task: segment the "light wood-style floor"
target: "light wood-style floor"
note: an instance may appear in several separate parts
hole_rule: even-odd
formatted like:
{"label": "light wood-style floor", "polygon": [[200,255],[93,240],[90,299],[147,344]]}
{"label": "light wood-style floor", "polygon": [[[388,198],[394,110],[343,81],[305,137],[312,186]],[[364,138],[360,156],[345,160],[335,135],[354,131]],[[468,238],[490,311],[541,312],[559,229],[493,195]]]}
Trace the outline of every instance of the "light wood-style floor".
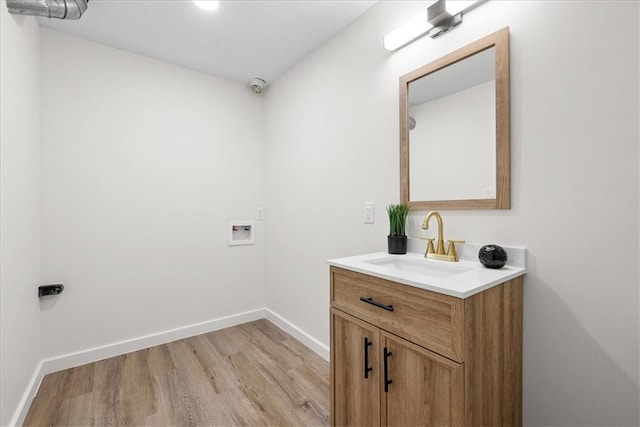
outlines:
{"label": "light wood-style floor", "polygon": [[102,425],[133,426],[236,426],[240,425],[261,426],[308,426],[329,424],[329,363],[265,319],[146,349],[47,375],[44,379],[25,421],[26,426],[62,425],[67,426],[98,426]]}

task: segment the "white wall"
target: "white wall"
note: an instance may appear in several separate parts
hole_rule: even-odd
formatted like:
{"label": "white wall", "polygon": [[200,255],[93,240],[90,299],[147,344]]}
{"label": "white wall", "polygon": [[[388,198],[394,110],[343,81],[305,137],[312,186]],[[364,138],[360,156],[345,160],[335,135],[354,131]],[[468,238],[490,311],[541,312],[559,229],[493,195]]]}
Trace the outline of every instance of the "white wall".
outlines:
{"label": "white wall", "polygon": [[[507,211],[444,211],[445,235],[473,242],[523,246],[528,249],[528,273],[525,279],[524,312],[524,420],[526,425],[638,425],[638,282],[639,237],[638,115],[638,2],[513,2],[501,1],[487,3],[466,15],[463,25],[435,41],[426,37],[391,55],[381,48],[382,36],[422,10],[422,5],[408,2],[382,2],[272,85],[266,99],[268,233],[267,260],[267,305],[320,341],[328,344],[328,258],[384,250],[388,230],[384,206],[398,200],[398,76],[505,26],[511,27],[512,111],[512,209]],[[376,201],[376,225],[363,225],[364,201]],[[409,233],[417,236],[424,211],[411,215]]]}
{"label": "white wall", "polygon": [[66,291],[43,306],[43,350],[47,358],[139,337],[264,307],[264,239],[262,223],[258,223],[257,245],[228,247],[227,220],[254,220],[257,206],[263,205],[264,155],[262,128],[262,99],[241,85],[83,40],[42,28],[42,183],[43,187],[42,256],[43,280],[64,283]]}
{"label": "white wall", "polygon": [[39,107],[40,103],[39,72],[39,27],[33,17],[15,17],[9,14],[4,4],[0,4],[0,149],[1,153],[0,180],[0,349],[0,425],[8,425],[14,418],[16,409],[28,388],[41,357],[40,312],[37,294],[37,288],[40,283],[40,184]]}

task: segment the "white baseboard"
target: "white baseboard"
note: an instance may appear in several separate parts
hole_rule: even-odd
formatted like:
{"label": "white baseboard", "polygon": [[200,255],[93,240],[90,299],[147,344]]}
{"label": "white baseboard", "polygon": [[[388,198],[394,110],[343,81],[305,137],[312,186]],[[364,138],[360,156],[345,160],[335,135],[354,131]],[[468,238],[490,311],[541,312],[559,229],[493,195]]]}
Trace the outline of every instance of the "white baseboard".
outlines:
{"label": "white baseboard", "polygon": [[264,318],[266,313],[263,308],[215,319],[140,337],[59,356],[43,360],[43,372],[46,374],[94,362],[108,358],[140,350],[146,348],[198,335]]}
{"label": "white baseboard", "polygon": [[40,361],[37,366],[31,379],[28,384],[28,385],[10,422],[9,426],[19,426],[23,425],[27,415],[28,410],[30,407],[42,382],[44,376],[43,369],[43,361]]}
{"label": "white baseboard", "polygon": [[266,319],[270,321],[283,330],[288,333],[324,359],[329,361],[330,357],[330,351],[328,347],[279,315],[269,309],[265,309]]}
{"label": "white baseboard", "polygon": [[29,409],[45,375],[54,372],[75,367],[154,346],[166,343],[265,318],[298,340],[325,360],[329,360],[329,348],[299,328],[271,310],[265,308],[245,312],[165,331],[144,336],[63,355],[42,360],[36,368],[11,422],[10,426],[19,426],[23,424]]}

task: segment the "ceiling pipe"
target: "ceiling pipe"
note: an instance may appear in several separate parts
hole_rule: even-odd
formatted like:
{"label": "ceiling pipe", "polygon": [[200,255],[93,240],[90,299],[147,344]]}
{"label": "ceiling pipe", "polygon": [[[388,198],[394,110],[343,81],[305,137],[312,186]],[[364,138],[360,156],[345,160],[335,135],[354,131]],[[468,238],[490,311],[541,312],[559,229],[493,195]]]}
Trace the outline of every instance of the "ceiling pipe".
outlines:
{"label": "ceiling pipe", "polygon": [[50,18],[65,19],[79,19],[87,9],[89,0],[6,0],[8,11],[12,14],[37,16]]}

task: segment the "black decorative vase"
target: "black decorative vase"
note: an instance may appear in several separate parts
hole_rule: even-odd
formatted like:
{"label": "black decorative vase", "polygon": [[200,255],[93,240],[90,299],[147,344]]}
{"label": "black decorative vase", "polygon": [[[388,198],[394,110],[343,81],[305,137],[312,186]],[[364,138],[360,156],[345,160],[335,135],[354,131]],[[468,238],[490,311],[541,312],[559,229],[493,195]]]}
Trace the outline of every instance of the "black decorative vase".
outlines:
{"label": "black decorative vase", "polygon": [[491,244],[490,245],[486,245],[481,248],[478,255],[479,256],[479,260],[485,267],[495,269],[499,269],[503,267],[506,263],[508,258],[507,253],[503,248],[497,245]]}
{"label": "black decorative vase", "polygon": [[407,254],[407,235],[388,235],[388,254]]}

